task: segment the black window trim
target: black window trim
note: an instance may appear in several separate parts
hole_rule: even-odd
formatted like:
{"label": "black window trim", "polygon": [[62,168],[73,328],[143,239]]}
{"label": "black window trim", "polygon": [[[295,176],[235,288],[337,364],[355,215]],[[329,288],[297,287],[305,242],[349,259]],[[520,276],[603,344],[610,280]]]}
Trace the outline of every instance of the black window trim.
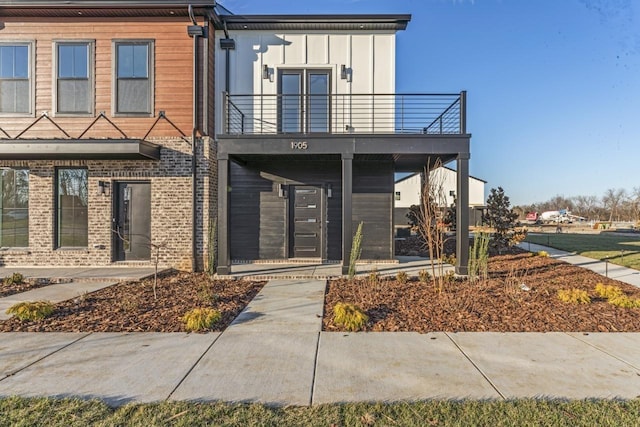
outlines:
{"label": "black window trim", "polygon": [[[96,61],[95,52],[95,39],[54,39],[52,47],[52,106],[53,116],[60,117],[91,117],[95,116],[95,87],[96,83],[95,78],[95,65]],[[88,44],[88,81],[89,112],[58,112],[58,45]]]}
{"label": "black window trim", "polygon": [[[155,39],[112,39],[112,69],[111,74],[112,78],[111,99],[112,117],[154,117],[155,113]],[[150,111],[146,112],[119,112],[117,107],[118,103],[117,95],[118,89],[118,61],[117,48],[119,44],[144,44],[148,45],[148,69],[149,91],[149,107]]]}
{"label": "black window trim", "polygon": [[29,88],[30,92],[29,97],[29,112],[25,113],[3,112],[0,111],[0,117],[6,118],[17,117],[35,117],[35,47],[35,40],[31,39],[25,40],[10,39],[6,40],[0,40],[0,46],[11,46],[20,45],[28,47],[28,72]]}
{"label": "black window trim", "polygon": [[[84,166],[56,166],[54,169],[54,189],[53,194],[54,198],[53,233],[53,250],[88,250],[89,232],[89,200],[87,200],[87,246],[63,246],[60,244],[59,227],[59,170],[77,170],[81,169],[87,171],[87,186],[89,179],[89,174],[88,167]],[[89,194],[87,194],[87,199],[89,198]]]}
{"label": "black window trim", "polygon": [[[27,246],[5,246],[0,244],[0,250],[24,250],[29,248],[30,230],[29,222],[27,219]],[[28,183],[27,190],[28,194],[30,190],[30,169],[27,167],[13,167],[9,166],[5,167],[0,167],[0,171],[9,169],[14,171],[21,170],[26,171],[29,178]],[[27,218],[29,217],[30,209],[29,205],[30,199],[30,195],[28,195],[27,208]],[[0,200],[0,216],[4,209]],[[0,188],[0,198],[2,197],[1,190]],[[0,243],[2,242],[1,235],[0,236]],[[2,231],[0,229],[0,234]]]}

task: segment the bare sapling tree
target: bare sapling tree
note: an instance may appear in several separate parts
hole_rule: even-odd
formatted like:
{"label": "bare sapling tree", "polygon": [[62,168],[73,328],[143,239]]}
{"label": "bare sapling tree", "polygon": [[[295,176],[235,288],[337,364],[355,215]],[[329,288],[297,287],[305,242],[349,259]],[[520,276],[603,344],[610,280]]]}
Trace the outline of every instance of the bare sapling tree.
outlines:
{"label": "bare sapling tree", "polygon": [[[441,207],[446,206],[446,198],[444,188],[444,174],[438,172],[442,165],[441,159],[437,159],[431,168],[426,167],[424,171],[423,183],[421,187],[421,196],[420,211],[415,220],[417,231],[422,238],[429,252],[430,258],[430,264],[432,272],[431,277],[433,283],[437,288],[441,293],[444,285],[444,264],[442,260],[444,254],[445,228],[443,221],[443,213]],[[431,163],[430,159],[428,159],[427,165]]]}
{"label": "bare sapling tree", "polygon": [[[154,279],[152,288],[154,297],[154,300],[157,300],[157,286],[158,272],[160,257],[160,250],[167,247],[166,242],[157,243],[151,241],[149,237],[140,235],[132,234],[132,236],[141,236],[150,240],[146,243],[140,243],[148,247],[153,252],[152,257],[154,264]],[[114,229],[113,232],[117,234],[118,238],[124,243],[131,246],[131,241],[127,238],[122,235],[119,229]]]}

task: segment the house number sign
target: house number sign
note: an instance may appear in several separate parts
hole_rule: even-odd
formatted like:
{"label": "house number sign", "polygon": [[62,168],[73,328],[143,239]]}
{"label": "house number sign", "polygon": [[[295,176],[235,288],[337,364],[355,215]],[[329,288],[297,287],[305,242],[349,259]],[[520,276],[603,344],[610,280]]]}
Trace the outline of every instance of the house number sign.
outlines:
{"label": "house number sign", "polygon": [[308,143],[305,141],[291,141],[291,149],[294,150],[306,150],[308,147]]}

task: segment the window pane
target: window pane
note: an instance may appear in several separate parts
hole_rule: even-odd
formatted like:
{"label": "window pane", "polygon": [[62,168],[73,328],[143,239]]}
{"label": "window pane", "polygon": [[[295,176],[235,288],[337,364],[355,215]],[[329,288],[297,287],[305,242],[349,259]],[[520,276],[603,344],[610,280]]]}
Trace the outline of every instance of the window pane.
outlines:
{"label": "window pane", "polygon": [[140,78],[147,78],[148,76],[147,66],[148,66],[148,45],[134,45],[133,48],[133,77]]}
{"label": "window pane", "polygon": [[120,78],[133,77],[134,74],[133,69],[133,45],[118,44],[117,49],[118,76]]}
{"label": "window pane", "polygon": [[58,83],[57,105],[58,112],[65,113],[90,113],[89,98],[89,82],[86,78],[81,80],[59,80]]}
{"label": "window pane", "polygon": [[58,172],[58,240],[58,246],[86,246],[88,241],[88,216],[87,212],[88,200],[88,182],[86,169],[59,169]]}
{"label": "window pane", "polygon": [[281,107],[281,132],[301,132],[300,120],[301,108],[300,101],[301,87],[301,76],[298,74],[283,74],[281,77],[281,88],[282,92]]}
{"label": "window pane", "polygon": [[66,45],[58,45],[58,78],[68,78],[73,77],[74,59],[74,54],[72,46]]}
{"label": "window pane", "polygon": [[28,171],[23,169],[3,169],[0,174],[0,203],[3,203],[0,207],[0,246],[5,247],[28,247]]}
{"label": "window pane", "polygon": [[328,108],[329,104],[329,100],[328,96],[329,92],[329,78],[328,74],[309,74],[309,127],[311,132],[329,132],[329,113]]}
{"label": "window pane", "polygon": [[12,78],[14,74],[13,75],[14,61],[13,59],[14,55],[14,46],[0,46],[0,78]]}
{"label": "window pane", "polygon": [[88,45],[77,45],[73,46],[74,57],[73,65],[74,63],[74,73],[73,77],[80,78],[88,78]]}
{"label": "window pane", "polygon": [[28,65],[29,61],[28,54],[28,46],[17,46],[13,49],[15,49],[14,77],[19,78],[28,78],[29,75],[28,70]]}
{"label": "window pane", "polygon": [[150,112],[150,95],[149,80],[145,79],[140,79],[126,80],[120,79],[118,82],[117,98],[118,102],[117,109],[119,113],[146,113]]}

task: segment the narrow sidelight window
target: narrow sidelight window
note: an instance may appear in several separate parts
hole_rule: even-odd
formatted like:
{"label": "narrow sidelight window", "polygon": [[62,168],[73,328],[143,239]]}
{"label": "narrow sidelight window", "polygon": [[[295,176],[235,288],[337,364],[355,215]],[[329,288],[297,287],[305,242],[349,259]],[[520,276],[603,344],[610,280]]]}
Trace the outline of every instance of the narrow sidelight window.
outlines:
{"label": "narrow sidelight window", "polygon": [[86,247],[88,244],[88,175],[86,169],[79,169],[61,168],[57,170],[57,185],[56,191],[57,213],[57,232],[56,247]]}
{"label": "narrow sidelight window", "polygon": [[115,94],[115,113],[126,114],[152,114],[152,63],[152,53],[153,43],[149,41],[144,42],[120,41],[115,43]]}
{"label": "narrow sidelight window", "polygon": [[66,114],[91,114],[93,109],[92,82],[92,75],[90,61],[92,49],[92,44],[88,42],[58,42],[56,45],[57,64],[56,71],[56,109],[57,113]]}
{"label": "narrow sidelight window", "polygon": [[29,171],[25,169],[19,169],[5,168],[0,171],[0,247],[28,247],[29,229]]}
{"label": "narrow sidelight window", "polygon": [[31,43],[0,43],[0,113],[15,114],[30,114],[32,110],[31,60]]}

